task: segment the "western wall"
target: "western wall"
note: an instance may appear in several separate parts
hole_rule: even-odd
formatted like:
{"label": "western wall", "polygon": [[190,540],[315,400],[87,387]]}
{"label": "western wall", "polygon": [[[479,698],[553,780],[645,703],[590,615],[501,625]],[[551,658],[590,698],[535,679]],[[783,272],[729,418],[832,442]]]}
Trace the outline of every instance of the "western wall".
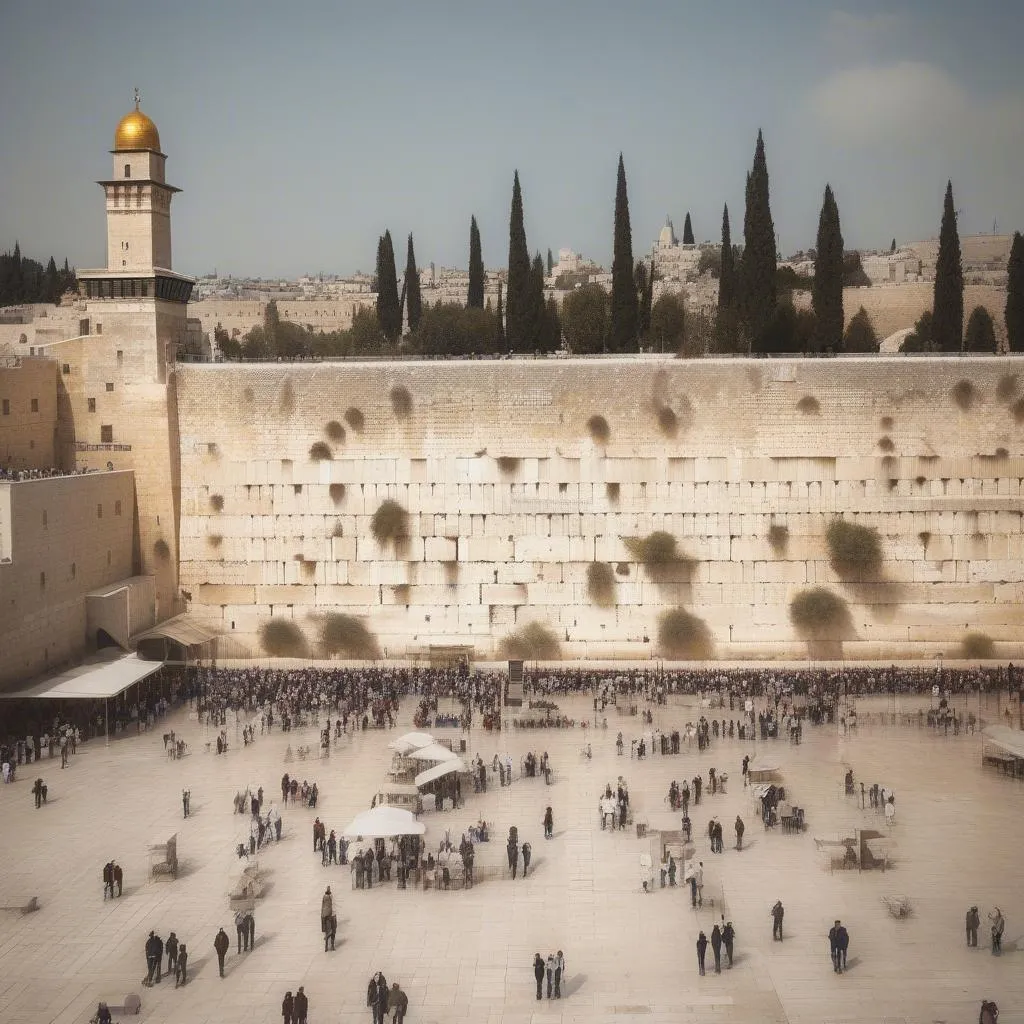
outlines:
{"label": "western wall", "polygon": [[[685,655],[701,659],[910,658],[957,655],[967,633],[985,634],[996,657],[1023,657],[1024,585],[1024,357],[682,360],[629,357],[601,359],[177,366],[175,378],[180,436],[180,581],[193,615],[262,653],[261,628],[271,620],[292,619],[315,652],[325,616],[337,613],[361,618],[389,657],[424,655],[432,646],[467,645],[478,658],[494,657],[506,635],[538,621],[558,640],[562,658],[643,658],[663,656],[658,624],[663,613],[684,608],[697,626]],[[882,566],[840,569],[826,530],[836,517],[879,531]],[[833,628],[797,628],[790,617],[793,598],[825,587],[842,612]],[[405,537],[379,544],[371,517],[388,498],[409,513]],[[676,552],[653,559],[643,545],[658,530],[675,538]],[[601,589],[594,586],[594,562],[603,564]]]}

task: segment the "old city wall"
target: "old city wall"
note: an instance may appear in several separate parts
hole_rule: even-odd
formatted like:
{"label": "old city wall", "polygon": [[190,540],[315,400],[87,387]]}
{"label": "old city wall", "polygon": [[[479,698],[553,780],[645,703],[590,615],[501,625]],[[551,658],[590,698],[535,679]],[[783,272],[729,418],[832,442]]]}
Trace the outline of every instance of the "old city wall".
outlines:
{"label": "old city wall", "polygon": [[0,547],[0,687],[11,686],[79,657],[88,648],[86,594],[132,574],[134,486],[131,472],[104,472],[0,484],[0,534],[6,535]]}
{"label": "old city wall", "polygon": [[[536,620],[555,633],[564,657],[646,657],[655,654],[660,615],[681,606],[704,622],[716,658],[804,657],[815,649],[789,620],[792,598],[811,587],[824,587],[846,602],[851,618],[841,646],[844,657],[927,657],[955,652],[967,631],[986,633],[1000,656],[1021,658],[1024,615],[1024,358],[873,358],[826,360],[562,360],[178,367],[177,381],[181,445],[180,583],[191,595],[193,614],[260,650],[260,628],[272,618],[291,618],[314,644],[325,613],[361,617],[390,655],[423,653],[432,645],[467,644],[487,658],[506,634]],[[884,558],[882,573],[843,583],[832,566],[825,530],[836,515],[879,530]],[[643,567],[625,541],[659,530],[670,533],[689,562]],[[408,540],[381,546],[371,533],[371,516],[389,498],[409,512]],[[599,608],[588,589],[588,567],[596,561],[614,567],[614,604]]]}
{"label": "old city wall", "polygon": [[13,469],[50,468],[56,466],[55,437],[57,420],[56,366],[50,360],[25,356],[0,357],[0,468]]}

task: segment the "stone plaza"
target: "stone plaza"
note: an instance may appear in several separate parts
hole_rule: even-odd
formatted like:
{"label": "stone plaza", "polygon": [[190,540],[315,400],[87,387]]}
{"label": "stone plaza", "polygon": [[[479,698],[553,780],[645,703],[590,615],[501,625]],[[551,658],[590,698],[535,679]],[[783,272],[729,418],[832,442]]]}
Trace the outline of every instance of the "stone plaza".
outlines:
{"label": "stone plaza", "polygon": [[[260,736],[245,748],[228,713],[229,752],[210,753],[214,733],[180,707],[150,731],[82,744],[64,772],[56,759],[21,769],[18,783],[0,788],[0,904],[11,909],[39,896],[39,912],[2,911],[0,999],[6,1024],[85,1024],[101,999],[117,1006],[129,992],[141,994],[143,1018],[173,1024],[257,1024],[279,1020],[283,993],[305,986],[312,1021],[370,1021],[365,985],[377,969],[408,993],[410,1024],[611,1022],[893,1022],[974,1021],[983,997],[999,1003],[1002,1022],[1024,1021],[1024,978],[1016,962],[1024,910],[1019,874],[1021,784],[982,765],[980,732],[946,736],[917,722],[929,698],[876,697],[859,700],[856,731],[805,724],[803,742],[713,739],[709,750],[635,760],[629,753],[642,721],[608,707],[606,728],[596,727],[590,698],[557,698],[563,714],[591,722],[587,729],[434,732],[467,743],[468,756],[511,756],[515,779],[505,788],[490,771],[487,793],[467,793],[460,809],[423,812],[428,850],[483,818],[491,827],[491,843],[477,846],[477,884],[468,890],[399,889],[394,881],[354,891],[349,867],[323,866],[311,847],[314,816],[339,833],[379,790],[392,759],[386,743],[410,727],[415,699],[404,698],[396,729],[351,733],[333,745],[330,758],[286,761],[288,746],[317,745],[317,728]],[[655,829],[679,826],[665,799],[670,782],[707,774],[709,766],[729,775],[727,791],[691,807],[697,858],[705,865],[704,909],[691,909],[689,886],[660,889],[644,894],[638,856],[653,844],[630,831],[601,831],[596,802],[605,785],[626,778],[635,820]],[[228,894],[244,865],[234,851],[249,821],[231,810],[234,793],[262,785],[272,802],[284,771],[320,785],[318,808],[283,807],[283,840],[258,854],[271,885],[256,905],[255,951],[237,956]],[[880,813],[843,794],[843,776],[851,768],[857,782],[883,784],[897,796],[893,861],[888,871],[829,871],[812,840],[859,827],[887,830]],[[742,756],[761,752],[778,762],[790,799],[805,808],[808,827],[801,835],[765,830],[740,774]],[[165,939],[172,929],[190,949],[189,985],[142,987],[145,939],[152,928]],[[698,978],[694,941],[724,915],[737,931],[735,967]],[[567,962],[562,1001],[535,1001],[531,959],[561,949]],[[698,708],[696,697],[670,696],[666,706],[653,706],[654,727],[668,732],[706,715],[740,717]],[[181,868],[176,881],[150,880],[147,848],[177,832]],[[535,850],[529,877],[511,880],[505,861],[504,837],[513,824]],[[837,977],[829,967],[827,931],[839,917],[851,932],[849,972]],[[327,884],[336,896],[337,951],[324,953],[317,907]],[[1006,700],[954,697],[958,713],[992,723],[1005,714]],[[522,756],[548,751],[554,768],[552,785],[519,775]],[[986,914],[1000,906],[1008,922],[1002,957],[989,954]],[[104,901],[101,868],[112,857],[125,869],[122,898]],[[965,948],[964,913],[974,903],[983,914],[979,949]],[[224,981],[219,978],[212,939],[222,925],[232,938]],[[186,758],[168,760],[160,734],[173,728],[190,746]],[[711,855],[705,829],[712,814],[725,826],[725,853]],[[777,898],[785,904],[785,941],[773,943],[769,910]],[[914,911],[906,920],[889,915],[881,897],[907,895]],[[30,789],[36,775],[49,785],[49,803],[36,811]],[[738,813],[747,825],[743,852],[734,850],[733,822]],[[545,843],[540,821],[548,804],[554,812],[554,838]],[[192,790],[192,816],[182,821],[181,789]],[[623,732],[625,754],[616,755],[617,732]]]}

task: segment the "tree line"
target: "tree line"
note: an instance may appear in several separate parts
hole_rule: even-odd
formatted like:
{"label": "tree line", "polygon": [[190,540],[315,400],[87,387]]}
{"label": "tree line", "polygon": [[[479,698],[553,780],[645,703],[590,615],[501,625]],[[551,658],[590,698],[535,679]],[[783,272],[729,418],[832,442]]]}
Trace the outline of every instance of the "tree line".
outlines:
{"label": "tree line", "polygon": [[15,243],[14,251],[0,254],[0,306],[41,303],[59,304],[62,295],[68,291],[77,292],[77,281],[74,269],[70,267],[66,257],[62,268],[58,268],[55,259],[51,256],[46,266],[35,260],[22,256],[19,243]]}

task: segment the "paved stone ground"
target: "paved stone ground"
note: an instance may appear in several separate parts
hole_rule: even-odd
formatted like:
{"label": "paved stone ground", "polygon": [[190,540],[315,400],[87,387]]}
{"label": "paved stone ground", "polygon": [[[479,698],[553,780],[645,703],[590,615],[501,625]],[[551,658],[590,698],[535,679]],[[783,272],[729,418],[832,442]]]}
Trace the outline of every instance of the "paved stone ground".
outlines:
{"label": "paved stone ground", "polygon": [[[186,1024],[278,1021],[283,991],[304,985],[311,1002],[310,1021],[369,1021],[364,987],[375,969],[400,982],[410,997],[410,1024],[568,1024],[575,1021],[726,1022],[974,1022],[983,995],[999,1002],[1003,1024],[1024,1021],[1024,889],[1019,879],[1023,786],[981,767],[979,737],[942,738],[923,728],[868,725],[846,739],[833,728],[807,728],[803,745],[768,744],[795,801],[805,807],[810,827],[804,835],[765,834],[739,779],[743,742],[717,741],[709,752],[637,761],[615,755],[616,729],[632,738],[640,724],[611,710],[607,730],[516,732],[500,739],[473,731],[469,746],[488,759],[507,745],[515,762],[529,749],[549,751],[556,769],[555,785],[527,779],[474,796],[456,813],[424,815],[430,844],[482,817],[494,822],[495,841],[478,849],[478,868],[495,874],[469,892],[398,891],[394,884],[353,893],[348,868],[323,868],[311,849],[312,810],[285,809],[284,841],[261,857],[273,886],[258,906],[256,951],[239,958],[226,896],[241,867],[233,852],[244,820],[230,811],[233,793],[252,782],[273,797],[285,768],[319,781],[323,796],[318,812],[329,828],[339,829],[368,803],[389,762],[388,733],[370,732],[342,742],[329,760],[284,765],[286,744],[316,741],[316,733],[264,736],[221,757],[204,752],[203,730],[179,711],[155,733],[84,745],[65,772],[56,761],[43,765],[51,803],[37,812],[29,790],[34,771],[0,791],[0,905],[13,905],[38,894],[43,910],[27,916],[0,910],[0,1018],[7,1024],[86,1022],[101,997],[113,1004],[137,990],[147,1020]],[[719,908],[692,911],[686,887],[641,894],[636,833],[605,833],[597,826],[596,799],[605,782],[626,775],[638,819],[670,820],[663,798],[670,783],[713,765],[730,774],[729,794],[705,800],[692,815],[698,832],[714,812],[724,823],[728,848],[737,812],[748,822],[745,850],[713,857],[699,838],[708,895],[717,894],[737,929],[735,968],[698,978],[694,945],[699,926],[709,932]],[[897,796],[897,863],[888,873],[827,872],[815,851],[813,837],[881,819],[841,795],[846,765],[862,779],[891,786]],[[150,928],[175,932],[191,947],[190,985],[143,988],[144,942]],[[535,1003],[531,960],[560,947],[567,957],[563,1001]],[[175,882],[149,882],[146,846],[177,831],[184,875]],[[512,881],[500,870],[507,827],[513,823],[535,849],[530,878]],[[843,918],[851,933],[850,971],[839,978],[831,972],[826,935],[834,917]],[[338,949],[325,955],[318,922],[320,896],[328,883],[339,898]],[[1004,956],[994,959],[985,947],[985,916],[995,903],[1008,917]],[[102,901],[101,865],[110,857],[123,865],[127,887],[121,900]],[[191,742],[193,754],[178,763],[165,759],[159,732],[172,727]],[[983,913],[982,947],[964,948],[963,912],[975,901]],[[226,980],[218,979],[212,937],[222,923],[233,940]],[[905,922],[890,918],[879,898],[888,892],[909,894],[916,913]],[[786,905],[786,942],[772,943],[769,908],[777,897]],[[659,722],[668,729],[696,716],[682,703],[658,711]],[[540,822],[547,802],[555,809],[555,839],[545,843]],[[181,821],[181,787],[192,789],[193,816]],[[562,701],[567,714],[586,715],[586,702]],[[861,715],[889,704],[861,700]],[[408,726],[413,702],[405,701],[400,725]],[[589,738],[594,759],[579,756]]]}

